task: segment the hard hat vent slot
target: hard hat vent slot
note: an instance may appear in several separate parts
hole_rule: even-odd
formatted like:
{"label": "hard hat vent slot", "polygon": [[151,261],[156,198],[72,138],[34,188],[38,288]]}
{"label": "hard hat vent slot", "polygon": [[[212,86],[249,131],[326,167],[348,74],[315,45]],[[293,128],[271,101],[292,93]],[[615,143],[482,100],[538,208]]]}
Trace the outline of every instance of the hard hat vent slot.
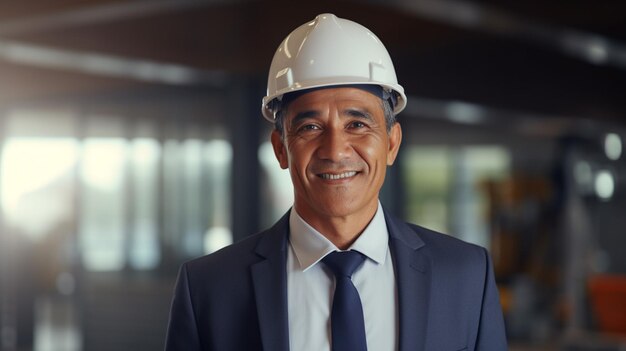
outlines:
{"label": "hard hat vent slot", "polygon": [[370,81],[385,81],[387,73],[385,71],[385,66],[377,62],[370,62],[369,65],[369,77]]}
{"label": "hard hat vent slot", "polygon": [[276,78],[276,87],[280,90],[287,88],[292,86],[294,82],[293,75],[291,68],[285,68],[277,73]]}

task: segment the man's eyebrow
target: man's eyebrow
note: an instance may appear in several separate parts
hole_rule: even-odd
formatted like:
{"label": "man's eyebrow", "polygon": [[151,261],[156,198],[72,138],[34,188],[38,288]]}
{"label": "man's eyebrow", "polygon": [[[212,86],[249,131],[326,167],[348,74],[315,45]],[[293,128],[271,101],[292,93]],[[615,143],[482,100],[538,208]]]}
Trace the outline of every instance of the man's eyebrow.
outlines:
{"label": "man's eyebrow", "polygon": [[290,122],[290,126],[292,127],[299,123],[303,120],[305,119],[314,118],[320,115],[320,112],[316,110],[304,110],[306,111],[299,112],[292,118]]}
{"label": "man's eyebrow", "polygon": [[371,113],[366,109],[348,108],[343,111],[343,114],[347,115],[351,117],[354,117],[368,120],[369,121],[373,121],[374,119]]}

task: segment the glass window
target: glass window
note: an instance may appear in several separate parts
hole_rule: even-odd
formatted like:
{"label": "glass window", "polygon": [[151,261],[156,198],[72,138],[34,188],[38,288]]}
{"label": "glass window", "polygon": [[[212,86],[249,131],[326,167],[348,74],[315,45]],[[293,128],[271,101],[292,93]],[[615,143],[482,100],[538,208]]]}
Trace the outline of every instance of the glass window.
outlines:
{"label": "glass window", "polygon": [[197,257],[217,250],[233,242],[231,229],[230,204],[230,183],[232,159],[232,146],[227,140],[217,138],[209,141],[204,141],[197,139],[188,139],[184,141],[168,140],[164,146],[164,171],[165,225],[167,233],[166,239],[181,258]]}
{"label": "glass window", "polygon": [[488,181],[499,180],[508,176],[510,165],[510,156],[508,151],[502,147],[494,146],[466,146],[454,150],[452,156],[453,172],[450,201],[450,208],[452,215],[450,219],[450,232],[466,241],[486,247],[490,247],[489,236],[490,230],[488,217],[489,205],[489,197],[485,186]]}
{"label": "glass window", "polygon": [[126,263],[125,247],[126,227],[126,193],[125,185],[127,145],[125,140],[118,138],[89,138],[84,141],[81,169],[82,188],[80,201],[81,211],[79,230],[80,234],[80,242],[83,264],[87,270],[98,271],[122,270]]}
{"label": "glass window", "polygon": [[57,241],[65,245],[71,236],[74,210],[74,195],[75,169],[80,153],[79,145],[73,137],[77,117],[73,112],[65,109],[15,109],[7,111],[4,128],[4,141],[2,147],[0,170],[0,200],[5,224],[11,229],[34,241],[46,240],[48,235],[57,234]]}
{"label": "glass window", "polygon": [[270,142],[264,142],[259,148],[258,157],[264,177],[262,184],[261,192],[263,203],[267,205],[261,207],[261,224],[264,228],[270,226],[283,216],[288,209],[293,205],[293,187],[290,176],[289,171],[281,169],[279,165]]}
{"label": "glass window", "polygon": [[208,193],[206,207],[204,210],[208,215],[208,227],[204,235],[204,253],[207,254],[215,251],[233,242],[230,212],[231,204],[230,200],[232,156],[232,146],[228,141],[220,139],[216,139],[205,143],[204,150],[206,169],[206,173],[203,178],[207,182]]}
{"label": "glass window", "polygon": [[484,184],[489,180],[504,179],[510,172],[510,152],[503,147],[497,146],[468,146],[460,147],[411,145],[406,147],[403,156],[403,178],[407,191],[407,220],[437,231],[450,234],[470,242],[489,247],[488,198]]}
{"label": "glass window", "polygon": [[181,187],[182,193],[182,217],[184,232],[183,240],[184,250],[187,255],[193,257],[203,255],[203,250],[204,234],[207,225],[205,219],[204,212],[206,209],[203,203],[207,195],[203,177],[203,142],[198,139],[188,139],[183,141],[181,146],[182,168],[180,169],[182,181]]}
{"label": "glass window", "polygon": [[[34,241],[41,240],[51,234],[60,234],[64,247],[52,253],[63,250],[67,263],[77,257],[86,271],[149,270],[157,269],[163,260],[177,260],[204,255],[232,243],[230,189],[232,147],[218,128],[204,129],[194,125],[159,126],[154,120],[142,119],[133,120],[109,115],[88,115],[79,117],[64,110],[16,110],[8,114],[0,163],[0,205],[6,225]],[[176,136],[163,142],[155,137],[160,134]],[[193,133],[178,133],[191,128]],[[78,136],[78,130],[85,136],[82,140]]]}
{"label": "glass window", "polygon": [[161,156],[161,148],[157,141],[153,139],[144,138],[132,140],[130,154],[131,161],[130,163],[132,175],[132,192],[133,220],[129,262],[132,268],[139,270],[155,269],[160,261],[159,231],[157,218],[158,214],[158,174],[159,160]]}
{"label": "glass window", "polygon": [[163,179],[162,194],[163,218],[163,228],[164,230],[163,237],[165,245],[173,250],[177,256],[181,256],[186,259],[180,243],[180,238],[183,232],[183,228],[181,219],[182,213],[182,180],[180,172],[182,160],[181,154],[182,152],[178,140],[165,140],[163,147],[162,173]]}
{"label": "glass window", "polygon": [[406,147],[402,154],[403,170],[403,178],[406,188],[406,208],[407,220],[437,231],[448,232],[450,210],[448,205],[451,177],[450,151],[444,146],[417,146],[411,145]]}

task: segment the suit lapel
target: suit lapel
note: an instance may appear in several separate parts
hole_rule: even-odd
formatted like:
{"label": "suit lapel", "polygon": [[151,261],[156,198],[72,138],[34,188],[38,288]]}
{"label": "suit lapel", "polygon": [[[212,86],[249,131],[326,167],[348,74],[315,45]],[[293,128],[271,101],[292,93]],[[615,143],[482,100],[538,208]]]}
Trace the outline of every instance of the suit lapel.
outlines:
{"label": "suit lapel", "polygon": [[289,211],[277,224],[266,232],[260,240],[254,251],[264,259],[251,266],[251,270],[263,349],[268,350],[289,351],[288,319],[287,314],[286,262]]}
{"label": "suit lapel", "polygon": [[[390,236],[390,246],[394,263],[398,288],[399,309],[399,351],[424,350],[426,338],[431,277],[430,262],[421,250],[424,243],[408,225],[384,212]],[[287,307],[286,263],[288,239],[288,212],[275,226],[268,230],[260,240],[255,250],[263,259],[251,266],[251,270],[263,349],[268,350],[289,351],[289,343]]]}
{"label": "suit lapel", "polygon": [[390,246],[394,262],[398,289],[399,330],[399,351],[418,350],[424,350],[426,338],[431,277],[430,264],[422,248],[425,244],[407,224],[385,213],[386,221],[390,236]]}

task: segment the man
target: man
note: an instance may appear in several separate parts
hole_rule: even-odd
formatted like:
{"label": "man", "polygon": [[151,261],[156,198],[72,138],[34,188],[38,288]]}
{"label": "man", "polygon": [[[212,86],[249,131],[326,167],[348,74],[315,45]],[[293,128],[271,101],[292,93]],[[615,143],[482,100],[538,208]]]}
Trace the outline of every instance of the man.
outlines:
{"label": "man", "polygon": [[295,196],[293,208],[271,228],[215,253],[186,263],[181,268],[173,301],[167,338],[167,350],[375,350],[506,350],[503,320],[489,256],[484,249],[438,233],[400,221],[384,210],[377,199],[387,168],[396,158],[402,137],[401,128],[394,116],[406,106],[406,96],[398,83],[390,57],[377,37],[359,24],[324,13],[293,31],[277,49],[270,70],[267,96],[263,99],[262,115],[276,125],[270,139],[280,166],[290,171]]}

